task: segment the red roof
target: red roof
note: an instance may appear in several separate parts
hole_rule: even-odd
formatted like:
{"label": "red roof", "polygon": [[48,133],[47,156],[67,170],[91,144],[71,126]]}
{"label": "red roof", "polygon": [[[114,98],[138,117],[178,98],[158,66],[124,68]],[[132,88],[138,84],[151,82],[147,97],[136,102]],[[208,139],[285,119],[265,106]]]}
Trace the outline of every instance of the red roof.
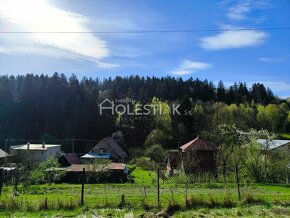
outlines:
{"label": "red roof", "polygon": [[64,157],[68,162],[70,165],[75,164],[81,164],[81,162],[78,156],[74,153],[68,153],[64,155]]}
{"label": "red roof", "polygon": [[189,150],[200,151],[212,151],[217,150],[217,146],[213,143],[203,139],[197,138],[196,138],[191,141],[181,146],[180,149],[183,151],[181,152],[185,152]]}
{"label": "red roof", "polygon": [[110,146],[116,153],[119,157],[121,157],[126,158],[127,156],[127,155],[124,151],[119,144],[116,143],[112,137],[108,137],[101,139],[106,142],[108,146]]}
{"label": "red roof", "polygon": [[109,168],[111,170],[124,170],[126,168],[126,164],[122,163],[110,163]]}
{"label": "red roof", "polygon": [[124,171],[126,168],[126,164],[120,163],[109,163],[109,164],[105,166],[103,165],[97,165],[87,164],[89,165],[83,164],[72,164],[68,169],[68,171],[75,172],[82,172],[84,167],[86,171],[89,172],[95,171],[96,172],[100,171],[113,170],[120,170]]}

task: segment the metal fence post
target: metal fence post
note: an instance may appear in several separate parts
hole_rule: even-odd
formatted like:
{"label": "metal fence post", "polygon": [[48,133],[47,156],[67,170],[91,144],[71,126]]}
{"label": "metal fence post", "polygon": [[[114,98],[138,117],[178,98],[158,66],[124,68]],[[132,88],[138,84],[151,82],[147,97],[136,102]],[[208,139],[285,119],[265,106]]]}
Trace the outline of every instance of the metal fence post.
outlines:
{"label": "metal fence post", "polygon": [[82,177],[82,185],[81,200],[81,205],[84,205],[84,189],[85,175],[85,168],[83,168]]}
{"label": "metal fence post", "polygon": [[4,177],[3,173],[4,175],[4,170],[2,169],[0,169],[0,197],[2,193],[2,190],[4,182]]}
{"label": "metal fence post", "polygon": [[158,190],[157,189],[158,193],[158,207],[160,210],[160,167],[158,167],[157,176],[157,188]]}
{"label": "metal fence post", "polygon": [[236,181],[237,183],[238,195],[240,201],[241,199],[240,184],[239,174],[239,170],[237,162],[235,166],[236,176]]}

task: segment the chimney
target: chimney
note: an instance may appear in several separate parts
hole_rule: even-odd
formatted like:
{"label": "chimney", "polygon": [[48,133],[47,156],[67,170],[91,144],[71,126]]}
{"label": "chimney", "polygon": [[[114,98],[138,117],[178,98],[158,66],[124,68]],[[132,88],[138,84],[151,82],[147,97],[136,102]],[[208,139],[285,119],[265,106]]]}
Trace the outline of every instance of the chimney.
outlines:
{"label": "chimney", "polygon": [[31,149],[30,148],[30,143],[28,141],[27,146],[27,150]]}
{"label": "chimney", "polygon": [[42,148],[45,148],[45,142],[42,143]]}

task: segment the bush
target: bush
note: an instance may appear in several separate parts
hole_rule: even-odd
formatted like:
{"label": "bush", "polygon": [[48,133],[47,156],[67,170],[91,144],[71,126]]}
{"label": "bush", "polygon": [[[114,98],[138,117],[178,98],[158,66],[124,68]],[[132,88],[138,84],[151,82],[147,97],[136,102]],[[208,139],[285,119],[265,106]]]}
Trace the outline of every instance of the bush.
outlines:
{"label": "bush", "polygon": [[155,170],[157,167],[156,163],[149,158],[147,157],[138,157],[140,158],[135,158],[131,160],[130,164],[134,164],[139,167],[143,169],[144,170]]}
{"label": "bush", "polygon": [[32,172],[29,179],[30,180],[32,184],[42,184],[47,182],[50,183],[54,182],[59,179],[60,179],[61,176],[63,176],[64,172],[57,169],[60,166],[56,158],[54,157],[50,157],[50,158],[40,164],[39,167]]}
{"label": "bush", "polygon": [[257,198],[250,194],[248,194],[243,198],[242,203],[242,204],[246,205],[257,204],[265,204],[268,203],[264,200],[260,198]]}
{"label": "bush", "polygon": [[151,146],[146,149],[145,154],[148,157],[152,160],[156,162],[157,163],[161,163],[165,162],[166,156],[167,156],[166,152],[163,147],[159,144],[155,144]]}

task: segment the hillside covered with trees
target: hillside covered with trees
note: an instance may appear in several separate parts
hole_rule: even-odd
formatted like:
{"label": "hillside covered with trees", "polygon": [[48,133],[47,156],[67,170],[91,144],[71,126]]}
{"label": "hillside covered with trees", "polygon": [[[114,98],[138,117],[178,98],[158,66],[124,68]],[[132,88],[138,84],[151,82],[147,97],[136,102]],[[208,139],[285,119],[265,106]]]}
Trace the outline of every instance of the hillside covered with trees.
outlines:
{"label": "hillside covered with trees", "polygon": [[[290,124],[289,103],[274,96],[271,90],[262,84],[257,83],[249,87],[244,83],[236,83],[227,88],[220,81],[217,87],[212,83],[206,80],[192,79],[184,80],[180,78],[169,77],[163,78],[146,78],[137,76],[109,78],[103,80],[87,78],[79,80],[73,75],[67,79],[63,74],[56,73],[52,76],[26,74],[25,76],[0,76],[0,132],[1,146],[5,139],[41,139],[44,135],[57,139],[77,138],[98,140],[118,130],[123,132],[127,149],[159,143],[165,148],[174,148],[178,145],[198,135],[210,137],[219,123],[235,124],[240,128],[246,130],[250,128],[259,129],[263,128],[278,133],[290,132]],[[157,103],[166,108],[174,104],[180,104],[180,112],[186,111],[191,113],[178,115],[164,114],[134,116],[124,115],[100,114],[98,105],[106,98],[113,100],[120,99],[134,99],[133,108],[138,104],[148,104]]]}

